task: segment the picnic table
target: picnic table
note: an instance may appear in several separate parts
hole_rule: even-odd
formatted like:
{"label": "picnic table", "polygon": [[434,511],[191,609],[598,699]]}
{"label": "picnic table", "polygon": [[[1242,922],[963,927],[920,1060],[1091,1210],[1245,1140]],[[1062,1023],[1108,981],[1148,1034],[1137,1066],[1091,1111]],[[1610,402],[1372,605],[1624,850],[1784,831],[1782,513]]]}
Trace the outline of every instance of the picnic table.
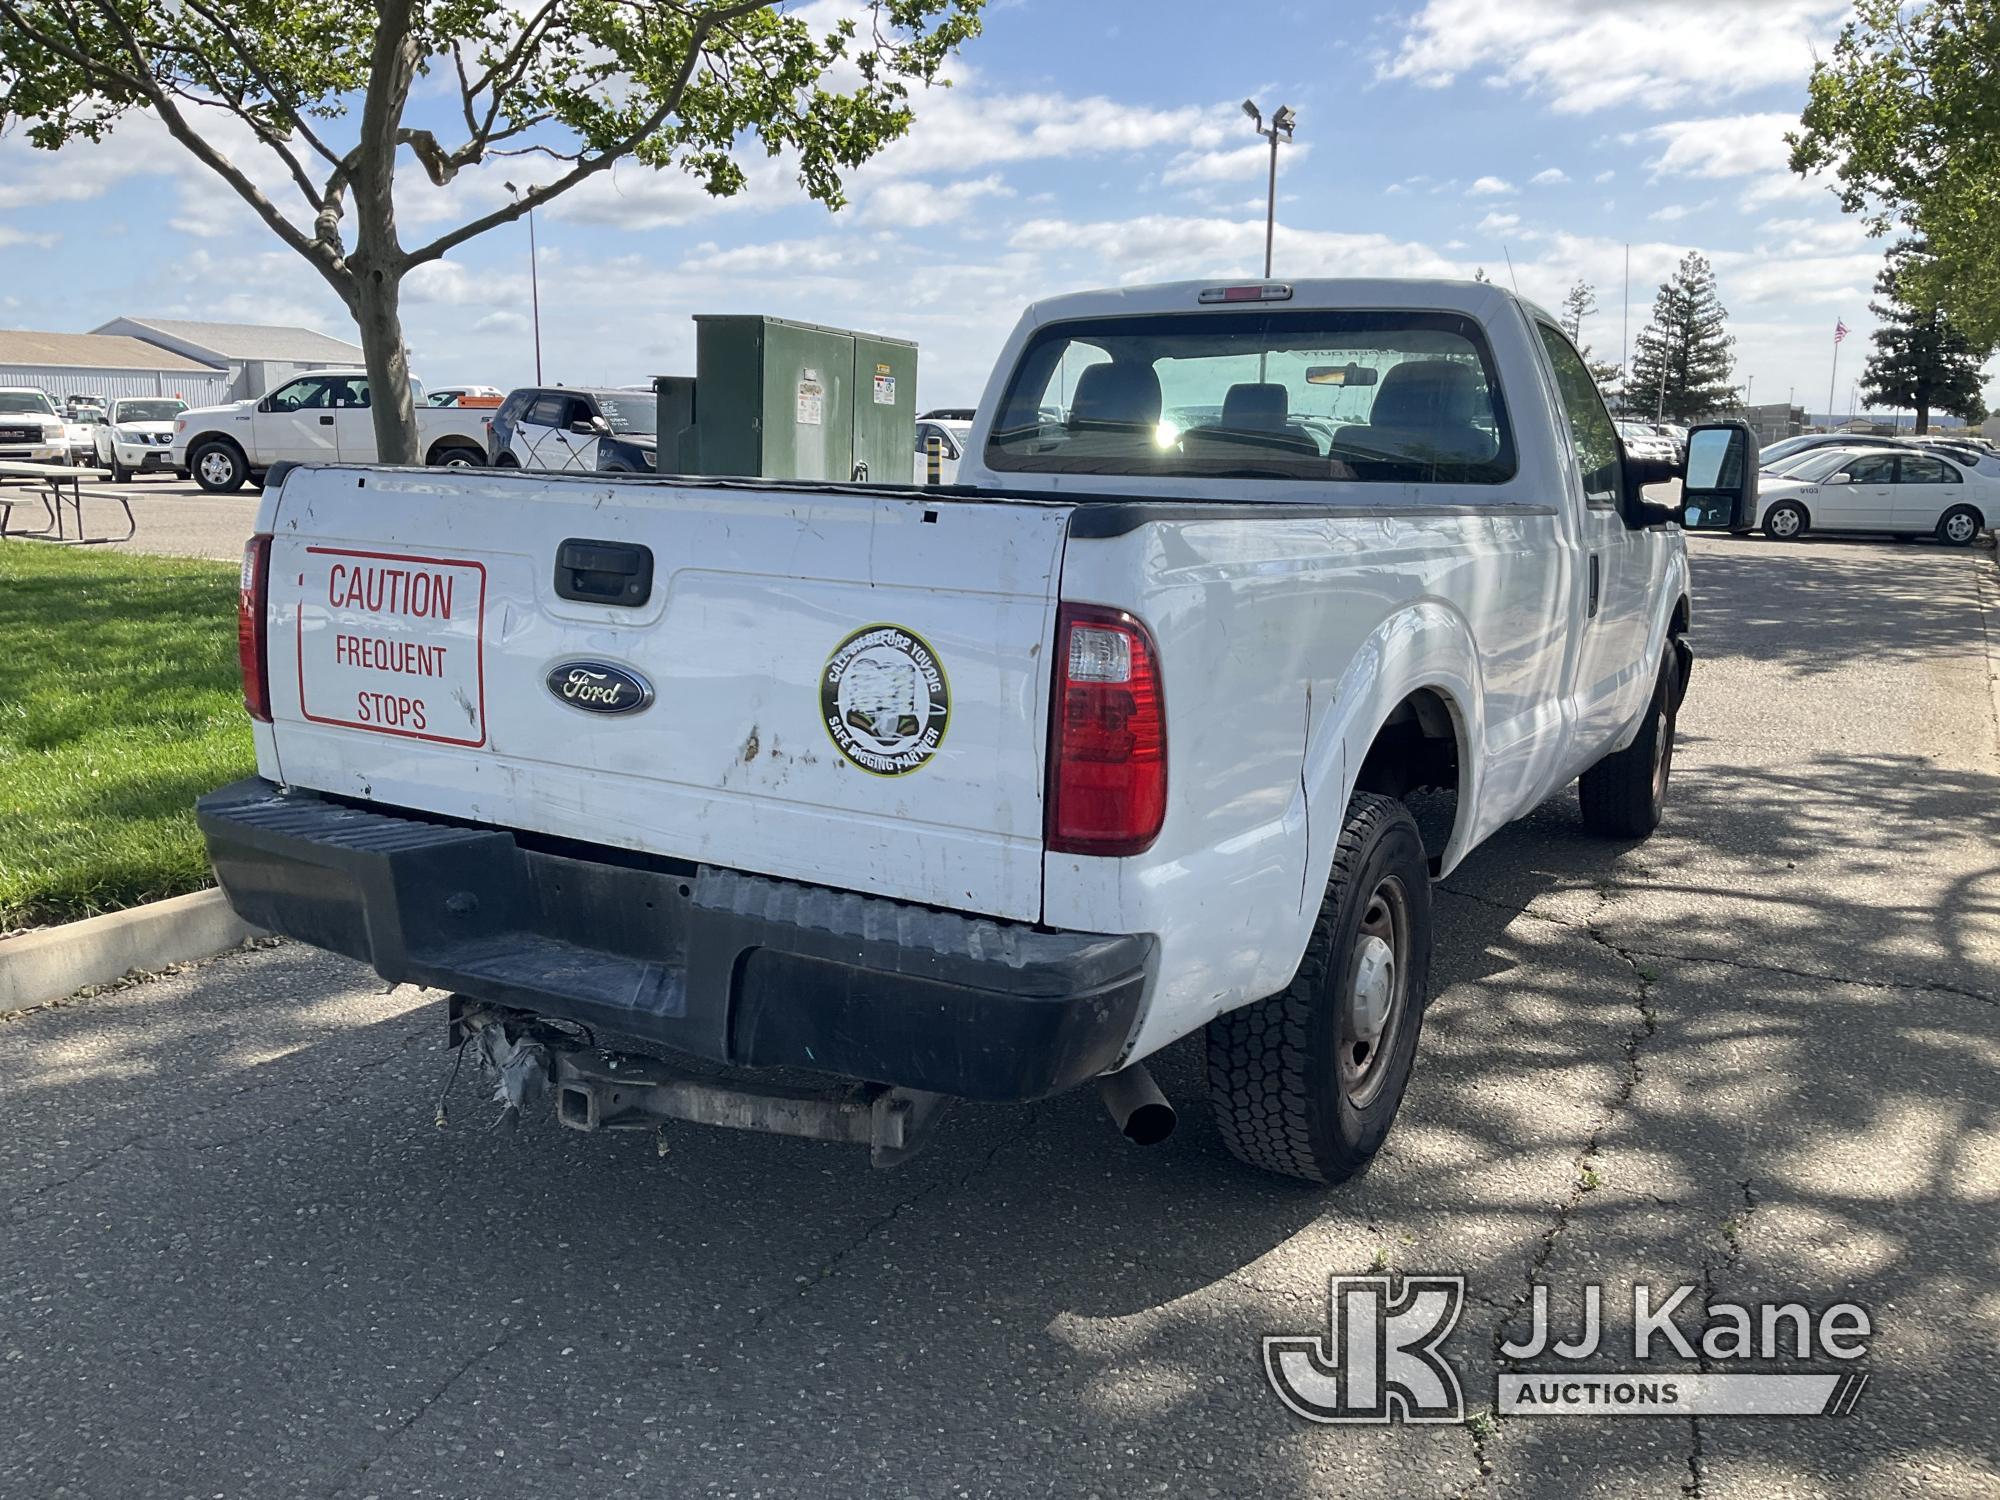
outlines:
{"label": "picnic table", "polygon": [[[96,492],[96,497],[115,501],[123,511],[127,529],[121,536],[89,537],[84,523],[82,483],[85,479],[100,480],[111,477],[108,469],[7,460],[0,462],[0,540],[25,539],[72,544],[92,544],[127,541],[136,533],[136,522],[125,496],[117,491]],[[8,497],[7,486],[28,486],[45,511],[46,523],[34,530],[10,530],[12,508],[19,502]],[[65,517],[66,509],[75,519],[75,536],[69,535]]]}

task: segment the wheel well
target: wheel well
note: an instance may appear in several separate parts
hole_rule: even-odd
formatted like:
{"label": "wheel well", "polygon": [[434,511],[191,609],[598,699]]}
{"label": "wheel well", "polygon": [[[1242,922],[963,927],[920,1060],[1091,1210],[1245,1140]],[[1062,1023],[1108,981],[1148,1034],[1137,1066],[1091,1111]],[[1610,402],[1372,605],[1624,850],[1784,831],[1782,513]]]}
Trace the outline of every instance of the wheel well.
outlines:
{"label": "wheel well", "polygon": [[435,467],[445,455],[453,451],[462,450],[477,454],[483,466],[486,456],[484,450],[472,440],[461,437],[445,437],[434,443],[426,455],[426,465]]}
{"label": "wheel well", "polygon": [[1667,634],[1670,639],[1687,633],[1691,624],[1691,607],[1688,598],[1683,595],[1677,600],[1671,615]]}
{"label": "wheel well", "polygon": [[1958,511],[1970,512],[1983,530],[1986,523],[1985,511],[1978,505],[1968,502],[1958,502],[1948,506],[1939,519]]}
{"label": "wheel well", "polygon": [[[1426,688],[1408,695],[1384,720],[1361,763],[1355,790],[1391,796],[1412,804],[1433,868],[1437,868],[1455,830],[1461,769],[1458,718],[1449,700],[1441,692]],[[1414,791],[1433,794],[1415,802],[1411,796]]]}
{"label": "wheel well", "polygon": [[214,443],[222,444],[232,449],[244,459],[247,470],[247,458],[241,445],[234,437],[226,433],[210,431],[202,434],[188,443],[186,451],[191,455],[204,446]]}

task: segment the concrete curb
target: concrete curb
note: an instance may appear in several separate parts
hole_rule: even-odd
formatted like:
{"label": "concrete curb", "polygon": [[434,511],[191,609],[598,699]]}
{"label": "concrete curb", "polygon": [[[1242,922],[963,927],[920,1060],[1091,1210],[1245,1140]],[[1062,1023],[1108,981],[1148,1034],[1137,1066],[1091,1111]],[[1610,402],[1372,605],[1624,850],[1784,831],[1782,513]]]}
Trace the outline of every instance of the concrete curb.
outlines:
{"label": "concrete curb", "polygon": [[0,1014],[49,1003],[87,987],[111,982],[134,970],[149,971],[218,954],[260,934],[233,913],[221,891],[211,889],[26,934],[0,943]]}

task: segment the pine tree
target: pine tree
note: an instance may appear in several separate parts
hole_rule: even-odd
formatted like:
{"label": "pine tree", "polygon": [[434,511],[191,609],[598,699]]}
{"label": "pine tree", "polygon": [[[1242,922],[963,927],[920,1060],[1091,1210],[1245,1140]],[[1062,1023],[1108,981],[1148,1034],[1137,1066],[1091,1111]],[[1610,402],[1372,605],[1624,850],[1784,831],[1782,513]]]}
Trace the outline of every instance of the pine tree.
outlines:
{"label": "pine tree", "polygon": [[1728,380],[1734,340],[1726,331],[1727,314],[1719,300],[1712,268],[1704,257],[1692,250],[1683,258],[1672,279],[1662,285],[1656,298],[1651,320],[1635,341],[1628,398],[1638,411],[1659,411],[1663,419],[1685,422],[1735,407],[1738,393]]}
{"label": "pine tree", "polygon": [[1862,395],[1867,404],[1914,409],[1917,434],[1926,434],[1934,409],[1976,424],[1985,418],[1982,366],[1990,353],[1972,347],[1934,303],[1906,287],[1922,278],[1907,275],[1926,258],[1920,242],[1906,241],[1893,247],[1874,287],[1882,299],[1869,304],[1879,323],[1873,337],[1874,349],[1862,376]]}
{"label": "pine tree", "polygon": [[1593,287],[1580,277],[1571,286],[1563,301],[1564,312],[1559,322],[1571,339],[1581,350],[1584,346],[1581,332],[1583,319],[1598,309]]}
{"label": "pine tree", "polygon": [[1612,402],[1622,372],[1617,364],[1598,360],[1582,336],[1583,319],[1599,309],[1593,286],[1579,277],[1566,294],[1563,303],[1564,312],[1558,321],[1577,348],[1600,392],[1608,403]]}

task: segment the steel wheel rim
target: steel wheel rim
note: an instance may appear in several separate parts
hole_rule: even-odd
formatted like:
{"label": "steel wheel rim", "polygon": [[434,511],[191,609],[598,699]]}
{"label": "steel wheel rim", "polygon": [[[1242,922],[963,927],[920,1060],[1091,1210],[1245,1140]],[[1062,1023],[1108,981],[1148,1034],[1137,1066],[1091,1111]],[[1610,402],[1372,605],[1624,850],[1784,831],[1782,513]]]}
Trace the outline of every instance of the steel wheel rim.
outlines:
{"label": "steel wheel rim", "polygon": [[1406,1010],[1410,931],[1408,894],[1399,876],[1385,876],[1368,896],[1343,986],[1337,1059],[1342,1093],[1355,1110],[1367,1109],[1382,1092],[1390,1071],[1389,1060]]}
{"label": "steel wheel rim", "polygon": [[212,483],[226,483],[233,475],[234,467],[226,455],[214,451],[203,456],[200,465],[200,472],[203,478]]}
{"label": "steel wheel rim", "polygon": [[1947,518],[1945,525],[1945,534],[1951,540],[1957,542],[1969,541],[1974,533],[1972,518],[1968,515],[1960,514]]}
{"label": "steel wheel rim", "polygon": [[1799,522],[1797,511],[1789,509],[1781,509],[1769,518],[1769,527],[1779,537],[1790,537],[1797,533]]}
{"label": "steel wheel rim", "polygon": [[465,468],[474,467],[473,462],[461,452],[455,452],[444,460],[443,466],[448,467]]}

